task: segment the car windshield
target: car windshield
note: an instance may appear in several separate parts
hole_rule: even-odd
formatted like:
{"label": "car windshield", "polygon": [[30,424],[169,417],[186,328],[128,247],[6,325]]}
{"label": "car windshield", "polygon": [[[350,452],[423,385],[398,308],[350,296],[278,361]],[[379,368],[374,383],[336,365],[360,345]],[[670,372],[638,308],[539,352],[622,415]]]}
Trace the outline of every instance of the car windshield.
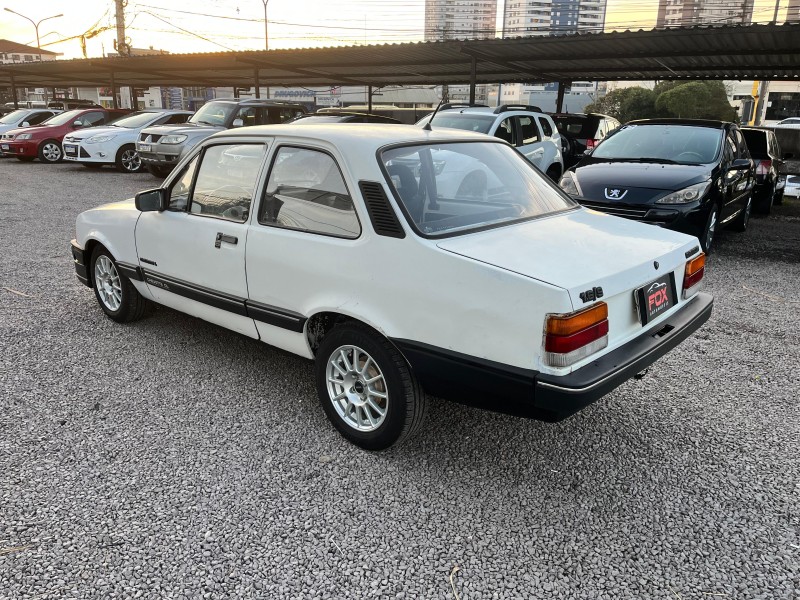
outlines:
{"label": "car windshield", "polygon": [[714,162],[720,149],[723,130],[709,127],[663,124],[634,124],[622,127],[599,144],[592,154],[594,158],[625,160],[634,160],[643,162],[658,161],[688,164],[704,164]]}
{"label": "car windshield", "polygon": [[85,111],[82,109],[80,110],[74,110],[62,113],[59,114],[47,120],[42,124],[49,125],[55,125],[57,126],[65,124],[76,118]]}
{"label": "car windshield", "polygon": [[225,126],[228,119],[239,107],[235,104],[211,102],[200,108],[189,120],[189,122],[195,123]]}
{"label": "car windshield", "polygon": [[495,120],[495,116],[482,114],[453,112],[439,112],[434,117],[431,123],[432,126],[466,130],[481,133],[488,134]]}
{"label": "car windshield", "polygon": [[150,112],[136,112],[126,116],[118,120],[114,121],[113,126],[115,127],[135,129],[145,126],[160,116],[158,113]]}
{"label": "car windshield", "polygon": [[6,115],[0,119],[0,124],[15,124],[21,121],[29,112],[28,110],[16,110]]}
{"label": "car windshield", "polygon": [[430,144],[390,148],[381,152],[381,161],[398,198],[404,207],[406,215],[420,233],[426,236],[436,237],[504,223],[511,223],[574,208],[577,204],[550,184],[548,180],[517,152],[505,144],[488,142]]}

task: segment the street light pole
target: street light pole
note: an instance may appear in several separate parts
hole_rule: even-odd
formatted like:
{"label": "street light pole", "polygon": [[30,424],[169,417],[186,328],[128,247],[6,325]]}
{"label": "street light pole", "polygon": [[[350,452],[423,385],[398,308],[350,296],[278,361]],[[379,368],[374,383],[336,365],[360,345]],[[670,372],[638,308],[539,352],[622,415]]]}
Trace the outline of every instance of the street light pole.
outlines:
{"label": "street light pole", "polygon": [[264,7],[264,14],[265,36],[265,50],[269,50],[268,27],[267,7],[269,0],[261,0]]}
{"label": "street light pole", "polygon": [[[37,22],[30,18],[9,8],[5,7],[5,11],[12,13],[29,21],[34,26],[37,40],[37,48],[39,51],[39,62],[42,62],[39,32],[39,25],[44,21],[60,17],[63,17],[63,14],[54,15],[42,19]],[[47,88],[44,86],[44,102],[47,103]]]}

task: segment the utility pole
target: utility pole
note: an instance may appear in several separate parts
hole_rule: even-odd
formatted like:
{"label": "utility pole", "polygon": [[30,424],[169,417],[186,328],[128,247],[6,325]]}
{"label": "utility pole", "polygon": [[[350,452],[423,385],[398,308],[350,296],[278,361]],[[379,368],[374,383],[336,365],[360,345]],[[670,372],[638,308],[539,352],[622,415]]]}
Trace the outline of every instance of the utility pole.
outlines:
{"label": "utility pole", "polygon": [[264,15],[265,37],[265,50],[269,50],[268,26],[267,7],[269,0],[261,0],[264,8]]}
{"label": "utility pole", "polygon": [[116,30],[117,34],[116,41],[117,51],[120,56],[129,56],[129,50],[126,43],[125,30],[125,22],[124,9],[127,4],[127,0],[115,0],[115,8]]}

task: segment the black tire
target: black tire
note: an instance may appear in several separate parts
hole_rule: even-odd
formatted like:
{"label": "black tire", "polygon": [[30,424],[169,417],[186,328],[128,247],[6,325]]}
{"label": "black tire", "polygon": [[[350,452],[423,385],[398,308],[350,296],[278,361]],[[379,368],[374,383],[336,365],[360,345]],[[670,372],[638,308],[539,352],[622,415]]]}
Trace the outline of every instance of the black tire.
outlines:
{"label": "black tire", "polygon": [[561,169],[558,164],[553,164],[547,169],[546,174],[551,180],[557,183],[559,182],[561,175]]}
{"label": "black tire", "polygon": [[719,213],[719,209],[717,206],[713,206],[709,213],[703,233],[700,238],[700,241],[703,252],[707,255],[712,253],[719,224],[718,221]]}
{"label": "black tire", "polygon": [[[315,377],[319,400],[329,420],[346,439],[365,450],[383,450],[403,442],[416,432],[423,421],[426,410],[427,398],[402,355],[387,339],[363,324],[351,322],[335,326],[323,340],[317,352],[315,364]],[[328,376],[329,362],[343,346],[356,346],[373,360],[374,369],[368,374],[374,376],[376,367],[383,376],[382,386],[387,394],[384,419],[373,431],[361,431],[351,425],[337,412],[329,388]],[[347,416],[349,407],[353,405],[352,413],[356,414],[358,408],[347,400],[348,404],[344,409]],[[355,382],[350,391],[354,392],[359,382]],[[354,355],[348,354],[351,361]],[[362,409],[362,414],[368,410]],[[358,366],[362,366],[360,359]]]}
{"label": "black tire", "polygon": [[769,215],[773,205],[778,192],[777,187],[777,183],[773,183],[773,184],[767,193],[756,202],[753,208],[756,213],[763,215]]}
{"label": "black tire", "polygon": [[18,160],[22,162],[31,162],[36,159],[34,158],[36,157],[28,156],[16,156],[17,160]]}
{"label": "black tire", "polygon": [[748,197],[746,206],[738,215],[731,225],[731,230],[742,233],[747,231],[749,221],[752,211],[753,204],[754,204],[752,191]]}
{"label": "black tire", "polygon": [[[138,320],[142,318],[150,304],[148,300],[142,297],[127,277],[118,270],[117,264],[112,255],[102,246],[98,245],[93,251],[90,263],[90,274],[96,298],[101,308],[109,318],[120,323],[126,323]],[[115,310],[106,303],[101,296],[100,288],[103,284],[98,277],[97,264],[101,257],[105,257],[110,260],[118,279],[121,296],[119,307]]]}
{"label": "black tire", "polygon": [[95,170],[102,168],[105,165],[98,163],[81,163],[84,167]]}
{"label": "black tire", "polygon": [[168,167],[164,167],[153,165],[146,165],[145,168],[150,174],[160,179],[167,177],[171,172],[172,168]]}
{"label": "black tire", "polygon": [[566,165],[567,159],[572,158],[575,154],[575,143],[573,139],[569,137],[562,133],[561,135],[562,157]]}
{"label": "black tire", "polygon": [[125,144],[118,151],[115,158],[115,162],[117,170],[124,173],[134,173],[139,172],[142,168],[142,164],[137,152],[134,144]]}
{"label": "black tire", "polygon": [[39,160],[43,162],[52,164],[62,162],[63,158],[63,150],[60,142],[54,139],[47,139],[39,145],[38,156]]}
{"label": "black tire", "polygon": [[784,194],[784,190],[782,189],[778,190],[773,201],[773,205],[781,205],[783,204]]}

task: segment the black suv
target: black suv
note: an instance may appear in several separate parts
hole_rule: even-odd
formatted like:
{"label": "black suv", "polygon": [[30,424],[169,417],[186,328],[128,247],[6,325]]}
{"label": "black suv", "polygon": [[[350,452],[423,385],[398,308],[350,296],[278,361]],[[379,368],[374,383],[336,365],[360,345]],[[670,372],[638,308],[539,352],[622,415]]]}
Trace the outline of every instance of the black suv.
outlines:
{"label": "black suv", "polygon": [[763,214],[769,214],[773,204],[782,204],[784,177],[784,159],[789,159],[793,157],[792,153],[783,154],[775,133],[771,130],[758,128],[741,128],[750,153],[756,164],[756,183],[754,191],[755,203],[755,210]]}
{"label": "black suv", "polygon": [[582,158],[587,149],[591,151],[610,133],[619,127],[621,123],[613,117],[597,113],[551,113],[552,118],[556,125],[561,136],[562,146],[562,153],[565,169],[575,164]]}
{"label": "black suv", "polygon": [[561,178],[560,186],[583,205],[611,214],[669,228],[697,236],[706,254],[710,251],[718,228],[727,224],[737,231],[746,231],[752,207],[755,169],[741,130],[734,123],[708,120],[669,119],[631,121],[613,132],[591,152]]}
{"label": "black suv", "polygon": [[142,131],[136,143],[136,149],[143,164],[151,174],[161,178],[167,175],[182,157],[198,143],[216,132],[232,128],[259,125],[282,123],[307,112],[303,104],[257,99],[218,99],[206,103],[185,123],[178,125],[161,125],[147,128]]}

